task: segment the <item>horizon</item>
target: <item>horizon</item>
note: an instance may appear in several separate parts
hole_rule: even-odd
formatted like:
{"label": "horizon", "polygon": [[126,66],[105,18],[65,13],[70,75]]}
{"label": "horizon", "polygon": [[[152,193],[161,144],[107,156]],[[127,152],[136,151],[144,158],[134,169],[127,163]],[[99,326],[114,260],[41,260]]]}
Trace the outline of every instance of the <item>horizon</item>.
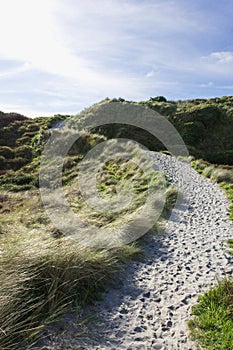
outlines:
{"label": "horizon", "polygon": [[[70,116],[74,116],[79,114],[85,110],[86,109],[90,108],[96,104],[100,103],[107,99],[106,97],[104,100],[99,101],[95,102],[91,105],[90,106],[86,106],[81,110],[76,113],[71,114],[67,113],[67,114],[58,112],[53,114],[48,114],[32,116],[28,116],[24,114],[19,113],[16,111],[11,111],[5,112],[7,111],[0,110],[0,113],[8,114],[6,113],[13,114],[18,114],[31,119],[39,117],[52,117],[57,115],[66,116],[64,115]],[[124,101],[125,102],[131,103],[138,102],[145,102],[149,100],[150,98],[161,97],[165,97],[165,98],[169,104],[169,102],[174,102],[176,103],[180,101],[186,101],[197,100],[201,99],[206,100],[219,99],[227,97],[227,98],[232,97],[233,97],[233,95],[226,95],[222,96],[215,96],[207,98],[198,97],[194,98],[183,99],[171,100],[167,99],[166,96],[152,96],[147,98],[149,99],[142,101],[136,101],[130,100],[132,101],[126,100],[122,97],[121,97]]]}
{"label": "horizon", "polygon": [[163,96],[173,101],[200,98],[212,98],[233,95],[233,47],[232,38],[233,26],[232,21],[233,1],[198,0],[194,3],[188,3],[183,0],[155,0],[126,0],[122,2],[118,0],[101,0],[95,2],[88,0],[83,3],[69,0],[64,3],[60,0],[41,1],[29,0],[11,0],[7,2],[0,0],[1,19],[0,70],[1,88],[0,111],[20,113],[28,117],[49,116],[56,114],[76,114],[88,107],[106,98],[122,98],[132,101],[143,101],[155,96]]}

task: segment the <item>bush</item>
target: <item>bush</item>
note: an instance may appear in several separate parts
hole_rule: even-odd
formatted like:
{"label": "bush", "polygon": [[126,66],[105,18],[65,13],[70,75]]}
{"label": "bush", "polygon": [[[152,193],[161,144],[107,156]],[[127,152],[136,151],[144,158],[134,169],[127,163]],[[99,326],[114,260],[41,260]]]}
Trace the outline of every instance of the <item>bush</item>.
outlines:
{"label": "bush", "polygon": [[28,160],[22,157],[18,157],[16,158],[15,158],[11,160],[10,159],[8,163],[10,167],[10,168],[14,170],[15,171],[19,169],[28,163]]}
{"label": "bush", "polygon": [[39,130],[39,126],[35,123],[36,124],[29,123],[29,121],[28,121],[22,125],[19,129],[19,131],[22,131],[23,133],[28,132],[35,132]]}
{"label": "bush", "polygon": [[22,137],[17,139],[16,142],[16,146],[22,146],[26,144],[30,144],[31,140],[31,137],[27,136],[22,136]]}
{"label": "bush", "polygon": [[82,133],[76,142],[73,144],[68,153],[68,155],[72,156],[77,155],[81,155],[86,153],[93,147],[99,143],[105,140],[105,139],[103,136],[95,134],[83,133]]}
{"label": "bush", "polygon": [[167,99],[163,96],[158,96],[154,97],[150,97],[149,101],[155,102],[153,101],[160,102],[167,102]]}
{"label": "bush", "polygon": [[196,145],[205,138],[206,131],[204,126],[202,122],[195,121],[197,122],[185,122],[181,131],[181,135],[183,138],[184,142],[188,145]]}
{"label": "bush", "polygon": [[219,183],[220,182],[232,183],[233,181],[233,171],[225,169],[218,168],[213,171],[211,176],[211,180],[215,181]]}
{"label": "bush", "polygon": [[162,115],[167,116],[171,116],[175,114],[176,110],[176,104],[172,103],[163,102],[153,101],[149,100],[149,102],[146,102],[145,105],[154,110]]}
{"label": "bush", "polygon": [[231,150],[226,150],[228,149],[221,151],[214,151],[208,152],[208,151],[205,153],[206,157],[207,160],[212,163],[222,164],[233,165],[233,151]]}
{"label": "bush", "polygon": [[203,170],[202,175],[208,178],[210,178],[213,172],[216,168],[216,167],[215,165],[212,165],[208,166]]}
{"label": "bush", "polygon": [[0,183],[3,184],[8,184],[23,185],[27,185],[33,183],[33,184],[37,181],[38,177],[33,175],[21,175],[15,174],[14,176],[6,177],[0,179]]}
{"label": "bush", "polygon": [[207,104],[199,104],[201,105],[194,106],[190,108],[185,112],[179,113],[176,118],[180,121],[184,123],[187,122],[202,122],[205,128],[208,129],[214,125],[219,121],[221,117],[221,113],[218,107],[216,106],[211,106]]}
{"label": "bush", "polygon": [[6,168],[7,162],[8,161],[4,158],[6,157],[0,156],[0,168],[1,170]]}
{"label": "bush", "polygon": [[203,170],[210,165],[210,164],[202,159],[197,159],[199,160],[195,160],[191,161],[191,164],[195,170],[202,173]]}
{"label": "bush", "polygon": [[0,156],[2,156],[6,158],[6,159],[10,159],[14,158],[14,150],[13,152],[12,148],[5,146],[1,146],[0,149]]}
{"label": "bush", "polygon": [[32,157],[32,150],[30,146],[24,145],[22,146],[20,146],[15,149],[15,156],[17,157],[21,157],[30,161],[31,161]]}

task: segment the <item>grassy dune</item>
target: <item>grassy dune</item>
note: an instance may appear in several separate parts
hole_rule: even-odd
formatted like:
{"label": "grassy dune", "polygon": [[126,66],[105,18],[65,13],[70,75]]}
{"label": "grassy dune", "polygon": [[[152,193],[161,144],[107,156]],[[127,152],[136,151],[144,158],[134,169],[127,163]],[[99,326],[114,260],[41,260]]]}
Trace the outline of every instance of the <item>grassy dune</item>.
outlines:
{"label": "grassy dune", "polygon": [[[52,223],[45,211],[39,193],[39,177],[41,154],[52,132],[64,134],[58,127],[65,120],[69,121],[70,116],[57,115],[52,117],[30,119],[14,113],[7,114],[0,112],[0,291],[0,349],[25,349],[36,340],[41,330],[72,306],[79,307],[98,298],[110,279],[118,272],[125,260],[135,258],[141,253],[140,242],[109,249],[85,247],[71,237],[60,232]],[[94,146],[113,137],[130,138],[155,151],[165,151],[164,146],[149,133],[136,127],[110,124],[88,131],[84,131],[68,152],[64,162],[62,177],[65,196],[72,210],[79,215],[89,224],[93,224],[103,232],[105,228],[109,232],[128,220],[143,207],[147,197],[149,188],[163,189],[166,197],[165,204],[161,217],[165,217],[175,203],[177,192],[173,187],[168,187],[166,180],[158,171],[151,171],[148,181],[141,170],[132,163],[123,158],[115,162],[109,161],[100,170],[97,177],[97,188],[102,198],[108,200],[114,198],[119,190],[124,191],[130,189],[134,196],[129,206],[118,213],[103,213],[90,211],[78,190],[77,177],[83,157]],[[220,183],[233,202],[232,170],[224,168],[224,164],[233,164],[233,114],[232,109],[233,97],[179,101],[167,101],[162,95],[147,101],[135,102],[128,102],[123,99],[107,99],[99,104],[113,102],[138,104],[155,110],[162,114],[175,126],[185,142],[192,156],[205,159],[192,164],[198,171]],[[210,349],[231,349],[232,339],[229,332],[232,322],[232,283],[228,281],[221,282],[216,290],[212,290],[203,297],[193,311],[196,316],[190,323],[193,335],[205,346]],[[230,208],[230,218],[233,219],[233,203]],[[82,112],[82,119],[93,109]],[[220,168],[209,163],[222,164]],[[157,222],[155,229],[161,224]],[[232,240],[229,244],[233,248]]]}
{"label": "grassy dune", "polygon": [[[0,179],[0,211],[1,215],[0,234],[0,349],[25,349],[35,342],[43,328],[60,317],[69,308],[75,306],[76,310],[85,303],[89,303],[99,298],[107,284],[119,271],[126,260],[135,258],[142,253],[139,241],[109,249],[84,246],[71,235],[66,235],[57,228],[50,220],[45,211],[38,188],[38,176],[40,165],[40,152],[49,134],[48,127],[44,129],[44,136],[42,144],[36,143],[34,149],[31,142],[31,148],[32,159],[17,170],[9,169]],[[80,193],[77,181],[77,177],[84,154],[94,146],[105,139],[103,136],[84,132],[79,141],[74,144],[65,158],[62,177],[65,196],[73,212],[78,214],[84,222],[95,226],[97,231],[107,232],[111,241],[115,229],[132,218],[144,206],[148,193],[149,188],[165,191],[166,201],[161,217],[165,217],[176,201],[177,190],[167,184],[166,179],[157,171],[152,169],[148,180],[142,170],[131,161],[120,158],[106,162],[99,170],[97,175],[97,188],[101,197],[105,199],[114,199],[119,190],[130,190],[133,196],[129,206],[115,213],[95,212],[87,206]],[[161,224],[155,222],[156,228]],[[49,171],[52,164],[48,164]],[[46,126],[49,121],[45,120]]]}

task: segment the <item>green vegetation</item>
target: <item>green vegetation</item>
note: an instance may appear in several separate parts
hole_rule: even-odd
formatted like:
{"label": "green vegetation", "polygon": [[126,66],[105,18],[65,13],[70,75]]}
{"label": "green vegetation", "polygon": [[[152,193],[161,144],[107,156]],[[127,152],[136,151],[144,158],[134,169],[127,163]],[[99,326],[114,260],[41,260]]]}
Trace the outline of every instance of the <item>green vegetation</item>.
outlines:
{"label": "green vegetation", "polygon": [[[0,333],[0,349],[24,349],[38,339],[41,330],[75,304],[76,308],[84,303],[91,302],[97,299],[108,281],[117,273],[125,261],[136,257],[141,251],[138,244],[134,243],[110,250],[85,248],[70,236],[63,236],[51,223],[45,212],[37,190],[31,190],[27,192],[17,193],[6,191],[1,191],[1,201],[0,212],[2,216],[0,230],[0,313],[1,322]],[[144,198],[148,187],[140,171],[136,175],[135,168],[130,163],[120,162],[116,164],[111,162],[99,172],[98,186],[103,196],[113,196],[115,192],[116,179],[120,182],[127,178],[126,184],[135,177],[135,191],[136,195],[131,208],[132,213],[144,203]],[[87,208],[75,189],[77,186],[72,179],[65,188],[66,194],[72,209],[78,212],[82,218],[98,227],[108,227],[121,223],[131,215],[130,209],[115,215],[102,214],[97,215]],[[176,190],[168,188],[166,212],[173,205],[177,194]],[[157,171],[151,180],[153,185],[162,186],[167,184]],[[18,186],[27,186],[27,182],[31,181],[30,175],[19,177],[14,177]]]}
{"label": "green vegetation", "polygon": [[231,240],[228,240],[228,243],[231,249],[229,252],[229,253],[233,255],[233,239],[229,239]]}
{"label": "green vegetation", "polygon": [[199,341],[200,345],[207,349],[214,350],[233,350],[233,331],[232,333],[233,325],[233,281],[225,280],[220,282],[216,288],[210,290],[202,296],[200,296],[198,304],[193,307],[192,310],[194,318],[188,323],[193,337]]}
{"label": "green vegetation", "polygon": [[[152,97],[147,101],[136,102],[126,101],[121,98],[111,100],[107,99],[100,103],[109,103],[113,102],[138,104],[152,109],[165,116],[176,128],[184,140],[191,155],[197,158],[202,158],[207,161],[212,163],[233,165],[233,96],[227,96],[219,98],[205,99],[197,99],[181,101],[168,101],[162,96]],[[160,151],[164,149],[162,144],[150,134],[143,130],[131,126],[126,128],[122,125],[111,125],[99,128],[97,132],[103,134],[108,137],[128,137],[142,143],[151,150]]]}
{"label": "green vegetation", "polygon": [[0,340],[0,349],[24,349],[38,339],[40,331],[47,325],[58,318],[68,307],[77,306],[87,302],[91,302],[98,298],[106,283],[120,268],[124,260],[131,258],[138,253],[138,249],[132,245],[121,249],[96,251],[82,247],[70,240],[52,238],[47,235],[35,230],[29,233],[20,232],[20,236],[16,233],[4,236],[1,241],[1,249],[5,250],[0,256],[0,313],[1,317]]}
{"label": "green vegetation", "polygon": [[[114,102],[126,104],[128,103],[141,105],[152,109],[164,115],[177,129],[183,138],[189,150],[190,154],[196,158],[202,158],[207,161],[212,163],[233,165],[233,110],[232,106],[233,100],[232,96],[208,99],[200,99],[180,101],[169,101],[163,96],[152,97],[147,101],[136,102],[126,101],[122,98],[116,99],[107,99],[92,107],[86,110],[81,114],[84,118],[92,109],[104,104]],[[33,119],[29,119],[15,113],[6,113],[0,112],[0,161],[1,169],[6,170],[18,170],[31,162],[36,157],[40,156],[43,146],[50,135],[50,128],[58,126],[64,120],[69,119],[69,116],[56,115],[52,117],[46,118],[41,117]],[[99,134],[104,135],[107,139],[115,137],[131,138],[143,144],[151,150],[159,151],[164,150],[164,146],[148,132],[132,126],[127,126],[119,124],[112,124],[99,127],[95,131]]]}
{"label": "green vegetation", "polygon": [[[107,249],[99,248],[84,248],[77,239],[72,239],[72,235],[65,235],[54,227],[46,213],[40,198],[38,187],[38,180],[41,152],[51,133],[50,127],[65,118],[55,118],[37,118],[33,120],[13,121],[7,124],[9,134],[14,139],[2,146],[2,154],[0,160],[3,164],[2,169],[6,173],[0,176],[0,212],[1,216],[0,231],[0,349],[26,349],[37,340],[43,328],[60,317],[69,308],[75,307],[77,311],[83,303],[91,303],[100,297],[102,292],[111,278],[117,278],[117,274],[126,260],[137,258],[142,253],[139,242],[133,243],[116,248]],[[143,207],[148,194],[148,188],[161,189],[165,191],[166,200],[161,219],[165,217],[174,205],[177,197],[177,190],[173,187],[168,187],[166,179],[157,171],[151,170],[148,179],[141,169],[132,162],[121,158],[110,160],[99,170],[97,177],[97,188],[101,197],[105,199],[114,199],[118,192],[130,190],[133,196],[129,206],[116,213],[95,212],[88,207],[82,197],[78,188],[77,179],[81,161],[86,153],[94,146],[100,142],[107,140],[105,136],[84,131],[69,151],[65,159],[63,169],[63,185],[65,196],[71,208],[75,212],[86,222],[96,226],[97,230],[102,229],[114,232],[114,227],[119,227]],[[53,129],[64,143],[68,135],[67,130]],[[163,224],[157,222],[156,227]]]}
{"label": "green vegetation", "polygon": [[[66,140],[65,130],[58,128],[64,120],[69,120],[69,116],[56,115],[52,117],[30,119],[15,113],[6,114],[0,111],[0,304],[0,350],[26,348],[36,340],[41,330],[58,317],[68,308],[77,307],[86,302],[91,302],[98,298],[112,276],[118,272],[125,260],[137,257],[141,252],[139,242],[108,250],[84,248],[76,241],[58,231],[52,224],[45,212],[39,196],[39,181],[38,177],[42,150],[52,132],[61,136],[62,140]],[[149,133],[138,128],[121,124],[108,124],[83,133],[71,148],[64,162],[62,178],[65,196],[72,210],[80,215],[82,219],[100,229],[114,229],[128,220],[143,207],[150,187],[165,191],[166,201],[161,218],[165,217],[174,205],[177,197],[177,190],[168,184],[158,171],[151,172],[148,180],[140,169],[131,162],[122,158],[114,162],[110,160],[99,171],[97,178],[97,186],[100,196],[104,199],[114,199],[118,192],[131,189],[133,196],[130,206],[117,213],[92,212],[87,206],[81,195],[77,185],[77,175],[84,156],[92,147],[105,140],[116,137],[132,139],[155,151],[167,152],[162,144]],[[191,155],[202,160],[193,160],[192,164],[198,172],[219,183],[226,192],[232,203],[229,210],[233,220],[233,169],[225,164],[233,165],[233,97],[179,101],[169,101],[161,95],[142,102],[126,101],[122,98],[102,101],[93,107],[84,111],[77,119],[84,118],[95,108],[102,104],[115,102],[136,104],[151,108],[163,115],[175,126],[183,138]],[[193,308],[194,319],[190,321],[191,334],[209,349],[232,349],[232,281],[222,281],[217,287],[201,297],[198,305]],[[161,222],[157,222],[155,227],[159,229]],[[232,239],[229,244],[233,250]]]}

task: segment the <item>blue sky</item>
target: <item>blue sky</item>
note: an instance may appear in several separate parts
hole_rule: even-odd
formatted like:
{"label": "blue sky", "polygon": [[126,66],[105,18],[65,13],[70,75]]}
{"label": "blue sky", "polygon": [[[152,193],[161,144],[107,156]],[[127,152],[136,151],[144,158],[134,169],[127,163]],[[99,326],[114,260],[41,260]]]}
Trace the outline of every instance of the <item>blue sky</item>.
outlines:
{"label": "blue sky", "polygon": [[233,94],[233,0],[173,0],[48,0],[0,0],[0,110],[7,112],[14,111],[30,116],[51,115],[58,113],[65,114],[75,114],[84,108],[107,97],[122,97],[129,100],[144,100],[153,96],[162,95],[172,100],[200,97],[213,97]]}

